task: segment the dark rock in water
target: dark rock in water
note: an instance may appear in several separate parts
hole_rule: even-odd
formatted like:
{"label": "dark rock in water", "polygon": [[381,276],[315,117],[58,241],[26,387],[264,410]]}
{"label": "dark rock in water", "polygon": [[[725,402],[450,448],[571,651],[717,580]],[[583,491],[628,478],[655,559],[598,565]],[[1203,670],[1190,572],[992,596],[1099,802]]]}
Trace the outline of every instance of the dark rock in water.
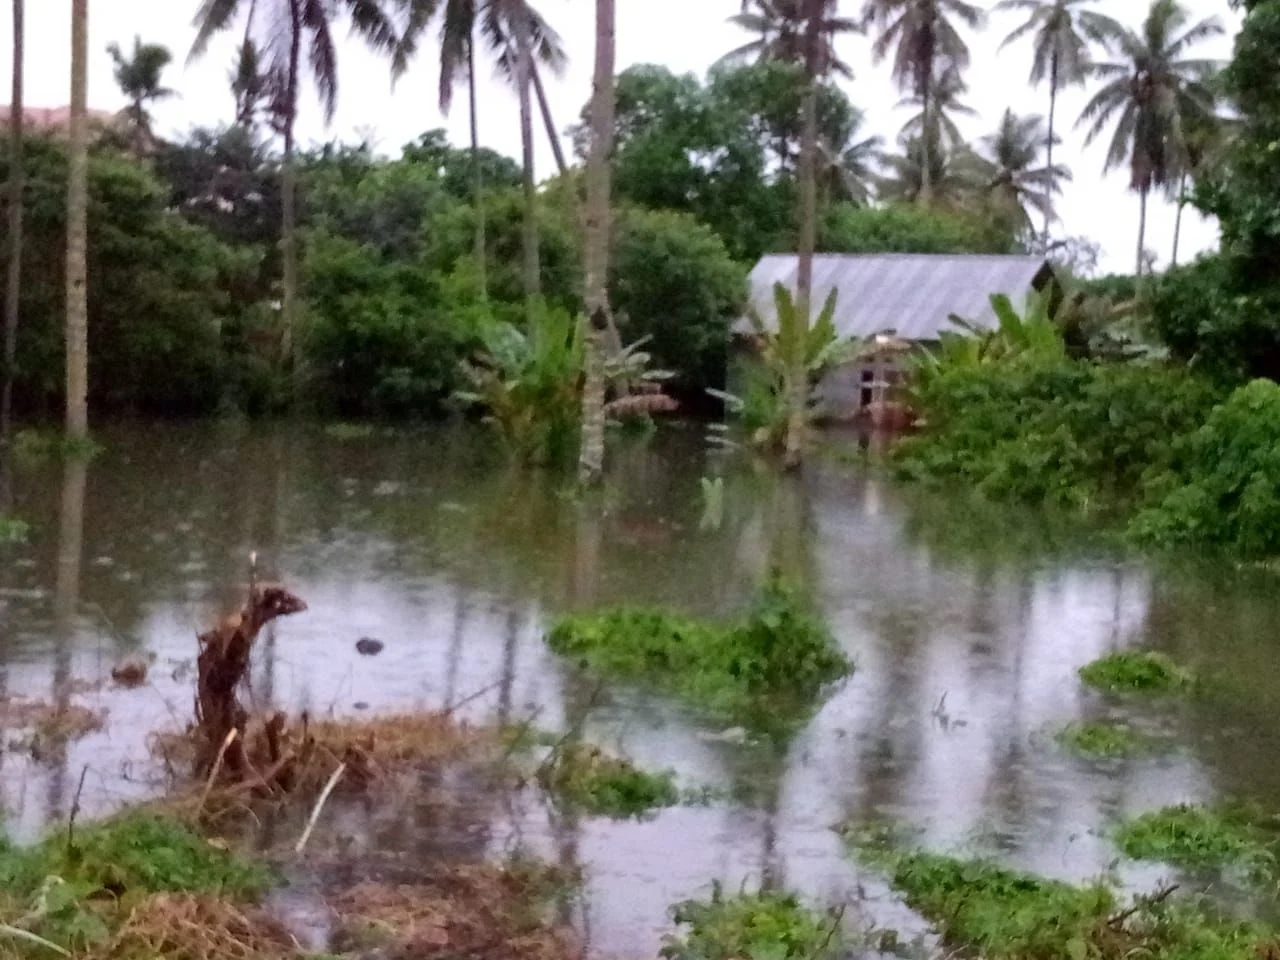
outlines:
{"label": "dark rock in water", "polygon": [[371,656],[379,654],[384,648],[384,643],[376,639],[368,637],[364,637],[357,641],[356,646],[357,651],[362,655]]}
{"label": "dark rock in water", "polygon": [[112,668],[111,675],[114,682],[122,686],[131,687],[140,686],[146,682],[148,674],[148,667],[147,663],[135,660],[122,663]]}

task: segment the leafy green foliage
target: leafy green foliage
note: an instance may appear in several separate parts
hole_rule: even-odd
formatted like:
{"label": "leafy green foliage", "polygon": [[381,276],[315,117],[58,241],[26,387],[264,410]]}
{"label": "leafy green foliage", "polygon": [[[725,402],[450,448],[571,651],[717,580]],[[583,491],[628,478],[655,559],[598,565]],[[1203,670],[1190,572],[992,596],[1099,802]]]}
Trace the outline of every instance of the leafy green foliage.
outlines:
{"label": "leafy green foliage", "polygon": [[1254,825],[1247,811],[1227,807],[1211,808],[1195,805],[1181,804],[1146,813],[1122,823],[1116,834],[1116,842],[1125,855],[1134,859],[1159,861],[1195,869],[1236,869],[1242,871],[1252,880],[1259,882],[1274,882],[1277,878],[1276,837]]}
{"label": "leafy green foliage", "polygon": [[1155,651],[1117,651],[1093,661],[1078,670],[1081,680],[1091,687],[1108,692],[1162,693],[1189,690],[1195,686],[1195,677],[1189,670],[1178,665],[1165,655]]}
{"label": "leafy green foliage", "polygon": [[1164,494],[1154,505],[1136,517],[1131,527],[1135,538],[1157,545],[1202,544],[1221,548],[1248,559],[1262,559],[1280,554],[1280,386],[1270,380],[1256,380],[1234,391],[1181,446],[1182,454],[1162,478],[1158,489]]}
{"label": "leafy green foliage", "polygon": [[959,211],[945,211],[899,202],[877,207],[860,207],[849,204],[834,205],[826,213],[819,228],[818,247],[821,253],[1007,254],[1018,252],[1014,236],[983,218]]}
{"label": "leafy green foliage", "polygon": [[681,799],[671,772],[652,773],[642,770],[623,758],[611,756],[590,745],[578,743],[561,744],[538,770],[539,782],[560,799],[589,813],[617,818],[639,817],[656,809],[675,805]]}
{"label": "leafy green foliage", "polygon": [[775,578],[764,587],[745,620],[724,626],[656,610],[625,608],[562,618],[546,637],[553,650],[603,674],[649,681],[718,712],[763,722],[778,708],[794,710],[812,706],[824,687],[848,674],[852,668],[825,627],[791,590]]}
{"label": "leafy green foliage", "polygon": [[25,542],[30,530],[29,525],[21,519],[0,513],[0,545]]}
{"label": "leafy green foliage", "polygon": [[844,943],[839,928],[839,918],[829,918],[805,907],[794,895],[776,892],[744,893],[726,898],[717,884],[709,900],[682,902],[673,909],[673,917],[677,925],[688,929],[665,937],[660,954],[665,960],[832,960],[843,955]]}
{"label": "leafy green foliage", "polygon": [[1115,722],[1094,721],[1069,724],[1054,735],[1057,742],[1070,751],[1090,757],[1115,758],[1127,756],[1144,749],[1148,744],[1147,740],[1127,725]]}

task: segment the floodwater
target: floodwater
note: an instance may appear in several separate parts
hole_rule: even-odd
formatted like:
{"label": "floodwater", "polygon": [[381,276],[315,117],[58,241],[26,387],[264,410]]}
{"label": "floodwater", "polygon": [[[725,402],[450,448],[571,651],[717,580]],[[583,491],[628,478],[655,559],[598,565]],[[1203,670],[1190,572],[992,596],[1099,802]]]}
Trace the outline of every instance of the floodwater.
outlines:
{"label": "floodwater", "polygon": [[[1271,578],[1205,566],[1156,567],[1065,536],[1035,516],[977,509],[963,497],[925,497],[834,456],[819,457],[793,479],[709,454],[697,428],[676,429],[616,451],[599,504],[576,502],[555,477],[508,471],[473,433],[446,431],[335,436],[319,428],[133,424],[103,428],[105,451],[86,465],[48,461],[19,467],[15,512],[33,524],[27,544],[0,547],[0,691],[108,708],[106,728],[37,759],[22,751],[0,751],[0,798],[8,831],[24,838],[67,816],[83,778],[81,808],[97,813],[157,789],[146,737],[189,718],[195,632],[232,607],[255,549],[262,574],[280,579],[310,604],[308,613],[278,622],[257,653],[253,702],[342,714],[459,704],[470,719],[531,720],[551,730],[582,721],[586,737],[727,799],[664,812],[646,821],[558,820],[535,808],[475,806],[489,821],[477,841],[495,853],[519,841],[585,868],[587,883],[580,919],[597,956],[652,956],[676,900],[766,880],[826,902],[850,902],[878,924],[909,928],[911,916],[846,854],[833,826],[884,818],[909,824],[930,848],[987,854],[1051,875],[1080,879],[1109,869],[1118,856],[1107,838],[1117,819],[1170,803],[1232,797],[1280,807],[1280,659],[1275,653],[1280,594]],[[596,689],[545,649],[540,636],[562,610],[619,602],[659,603],[708,615],[739,611],[771,566],[807,582],[857,671],[788,743],[746,743],[675,702],[629,687]],[[1109,650],[1137,645],[1161,649],[1216,680],[1211,695],[1191,702],[1112,702],[1080,687],[1075,669]],[[1065,722],[1118,715],[1159,736],[1167,748],[1122,761],[1094,762],[1065,755],[1051,737]],[[72,690],[133,656],[151,656],[151,682],[137,690]],[[700,476],[725,476],[723,519],[704,527]],[[1170,870],[1118,864],[1133,884],[1154,884]],[[378,657],[357,654],[361,636],[386,643]]]}

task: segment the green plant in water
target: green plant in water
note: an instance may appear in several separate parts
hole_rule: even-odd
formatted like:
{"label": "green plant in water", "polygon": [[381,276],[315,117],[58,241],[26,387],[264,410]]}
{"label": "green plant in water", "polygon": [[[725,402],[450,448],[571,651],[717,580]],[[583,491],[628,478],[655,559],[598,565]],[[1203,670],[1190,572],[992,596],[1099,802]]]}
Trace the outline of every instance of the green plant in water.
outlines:
{"label": "green plant in water", "polygon": [[79,459],[91,459],[103,450],[102,445],[90,438],[70,438],[58,432],[32,429],[25,429],[17,432],[13,439],[13,453],[19,461],[36,462],[52,457]]}
{"label": "green plant in water", "polygon": [[735,624],[719,624],[652,609],[623,608],[562,618],[546,637],[553,650],[603,674],[650,681],[715,711],[762,723],[778,720],[779,714],[815,705],[823,687],[847,675],[853,668],[824,625],[786,584],[775,576],[763,587],[747,617]]}
{"label": "green plant in water", "polygon": [[708,900],[689,900],[673,907],[673,919],[682,932],[665,936],[660,954],[666,960],[831,960],[844,955],[845,945],[840,926],[840,915],[826,916],[803,906],[795,895],[776,892],[746,893],[725,897],[718,883]]}
{"label": "green plant in water", "polygon": [[1194,869],[1234,869],[1242,871],[1252,882],[1273,883],[1277,881],[1276,837],[1256,826],[1249,811],[1227,807],[1213,808],[1197,805],[1181,804],[1146,813],[1123,823],[1116,832],[1116,843],[1124,854],[1133,859],[1159,861]]}
{"label": "green plant in water", "polygon": [[589,813],[617,818],[638,817],[660,808],[674,806],[680,802],[680,795],[671,772],[652,773],[641,769],[624,759],[608,755],[595,746],[579,743],[561,744],[538,770],[539,783],[556,797]]}
{"label": "green plant in water", "polygon": [[370,423],[357,423],[337,422],[328,424],[324,428],[324,432],[327,437],[340,441],[363,439],[373,436],[376,428]]}
{"label": "green plant in water", "polygon": [[1146,748],[1149,744],[1147,740],[1128,726],[1120,723],[1100,721],[1070,723],[1055,734],[1055,741],[1070,751],[1087,756],[1113,758],[1126,756]]}
{"label": "green plant in water", "polygon": [[704,476],[700,478],[700,489],[702,498],[703,510],[699,525],[701,530],[718,530],[722,526],[724,517],[725,487],[724,478],[720,476],[713,478]]}
{"label": "green plant in water", "polygon": [[26,542],[30,530],[29,525],[23,520],[0,513],[0,545]]}
{"label": "green plant in water", "polygon": [[1163,693],[1192,689],[1197,681],[1191,671],[1177,664],[1164,654],[1152,651],[1119,651],[1102,657],[1080,668],[1079,675],[1084,683],[1097,689],[1109,692]]}

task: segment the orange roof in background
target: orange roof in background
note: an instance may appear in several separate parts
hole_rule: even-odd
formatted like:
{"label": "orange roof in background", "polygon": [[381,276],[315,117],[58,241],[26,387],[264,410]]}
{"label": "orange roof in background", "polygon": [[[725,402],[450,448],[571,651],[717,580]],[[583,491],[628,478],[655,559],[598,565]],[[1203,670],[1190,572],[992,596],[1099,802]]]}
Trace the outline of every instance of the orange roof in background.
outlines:
{"label": "orange roof in background", "polygon": [[[70,106],[48,108],[30,107],[24,108],[24,124],[34,131],[53,131],[64,130],[69,126]],[[89,110],[89,119],[91,123],[109,126],[115,123],[117,116],[113,111]],[[6,104],[0,107],[0,125],[7,125],[11,106]]]}

